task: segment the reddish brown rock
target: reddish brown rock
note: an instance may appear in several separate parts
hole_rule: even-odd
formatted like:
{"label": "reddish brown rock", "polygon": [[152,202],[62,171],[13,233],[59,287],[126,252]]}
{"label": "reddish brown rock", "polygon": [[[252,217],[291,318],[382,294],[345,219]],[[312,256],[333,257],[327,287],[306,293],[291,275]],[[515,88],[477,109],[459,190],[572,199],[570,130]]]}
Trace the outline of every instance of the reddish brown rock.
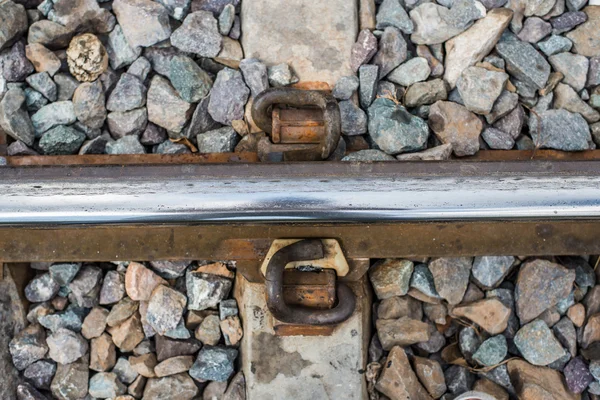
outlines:
{"label": "reddish brown rock", "polygon": [[150,353],[139,356],[129,356],[129,362],[133,370],[142,376],[148,378],[155,378],[156,376],[154,369],[157,365],[157,361],[155,353]]}
{"label": "reddish brown rock", "polygon": [[161,377],[173,375],[184,372],[188,371],[192,366],[194,362],[194,356],[177,356],[163,361],[154,367],[154,372],[157,377]]}
{"label": "reddish brown rock", "polygon": [[508,371],[512,382],[516,390],[518,398],[522,400],[578,400],[581,396],[569,392],[565,384],[564,379],[561,373],[550,368],[544,367],[536,367],[520,359],[512,360],[507,363]]}
{"label": "reddish brown rock", "polygon": [[576,327],[582,327],[585,320],[585,307],[580,303],[579,303],[572,306],[568,309],[567,314],[568,317],[573,323]]}
{"label": "reddish brown rock", "polygon": [[495,383],[489,380],[484,378],[485,379],[480,379],[476,381],[473,387],[473,391],[481,392],[488,394],[498,400],[509,400],[508,394],[502,387]]}
{"label": "reddish brown rock", "polygon": [[113,341],[118,348],[123,352],[131,352],[145,337],[143,332],[139,314],[136,313],[120,325],[109,329],[109,332],[112,336]]}
{"label": "reddish brown rock", "polygon": [[423,308],[420,302],[409,296],[395,296],[381,301],[378,307],[377,312],[378,318],[383,319],[397,319],[406,316],[418,320],[422,320],[423,316]]}
{"label": "reddish brown rock", "polygon": [[104,331],[106,327],[107,323],[107,318],[109,314],[109,311],[101,307],[94,307],[86,317],[83,322],[81,334],[88,340],[94,338],[99,337]]}
{"label": "reddish brown rock", "polygon": [[402,347],[396,346],[390,352],[384,366],[380,376],[376,384],[376,389],[387,396],[392,400],[431,400],[431,397],[424,388],[411,368],[409,361]]}
{"label": "reddish brown rock", "polygon": [[168,285],[167,282],[152,271],[141,264],[135,262],[131,262],[128,267],[125,277],[125,286],[127,294],[132,300],[141,301],[146,301],[150,300],[153,290],[160,285]]}
{"label": "reddish brown rock", "polygon": [[410,278],[413,271],[413,264],[410,260],[394,259],[385,259],[379,261],[369,269],[369,277],[377,297],[381,300],[396,296],[402,296],[406,295],[409,289]]}
{"label": "reddish brown rock", "polygon": [[487,298],[489,299],[480,300],[476,302],[455,307],[452,311],[453,316],[466,318],[474,322],[490,334],[494,335],[503,332],[507,327],[509,318],[511,314],[511,310],[505,306],[496,298]]}
{"label": "reddish brown rock", "polygon": [[413,364],[414,370],[417,376],[427,391],[434,399],[438,399],[446,392],[447,388],[443,371],[440,365],[437,361],[421,357],[414,357]]}
{"label": "reddish brown rock", "polygon": [[444,101],[439,101],[431,105],[428,123],[430,127],[442,144],[451,143],[455,156],[466,156],[475,154],[479,149],[479,139],[483,126],[481,120],[473,113],[469,111],[463,106],[454,102]]}
{"label": "reddish brown rock", "polygon": [[546,310],[568,296],[572,289],[575,278],[575,271],[545,260],[538,259],[526,263],[521,266],[518,276],[515,291],[516,311],[522,325],[532,321]]}
{"label": "reddish brown rock", "polygon": [[50,76],[54,76],[61,68],[61,61],[53,52],[41,44],[37,43],[26,45],[26,57],[33,65],[37,73],[38,72],[47,72]]}
{"label": "reddish brown rock", "polygon": [[108,326],[112,327],[117,326],[121,324],[126,320],[132,316],[138,309],[139,303],[127,297],[126,297],[113,306],[107,318],[106,322]]}
{"label": "reddish brown rock", "polygon": [[587,348],[592,342],[600,341],[600,312],[599,314],[595,314],[590,317],[589,318],[584,328],[581,344],[582,348]]}
{"label": "reddish brown rock", "polygon": [[430,337],[429,328],[429,324],[407,317],[403,317],[395,320],[389,320],[377,319],[376,326],[380,341],[384,350],[389,350],[396,346],[405,346],[428,341]]}
{"label": "reddish brown rock", "polygon": [[112,369],[116,363],[116,351],[115,346],[110,335],[103,333],[102,335],[91,340],[90,361],[90,369],[95,371],[102,372],[108,371]]}
{"label": "reddish brown rock", "polygon": [[200,272],[208,274],[216,275],[224,277],[229,279],[233,279],[235,277],[235,273],[227,268],[226,264],[219,262],[201,266],[193,272]]}

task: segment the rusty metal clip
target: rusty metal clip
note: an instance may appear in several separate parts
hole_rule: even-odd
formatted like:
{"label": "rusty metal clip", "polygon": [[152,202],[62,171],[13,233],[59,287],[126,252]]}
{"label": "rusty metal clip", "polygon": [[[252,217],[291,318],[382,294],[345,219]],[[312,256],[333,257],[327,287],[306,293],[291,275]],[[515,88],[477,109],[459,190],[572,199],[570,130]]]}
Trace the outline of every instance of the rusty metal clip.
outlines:
{"label": "rusty metal clip", "polygon": [[275,253],[268,264],[265,278],[266,282],[267,306],[274,317],[283,322],[295,324],[310,325],[327,325],[340,323],[346,320],[353,314],[356,303],[356,297],[350,288],[343,283],[338,282],[336,290],[338,305],[330,309],[320,310],[303,307],[291,306],[285,303],[283,292],[283,275],[285,267],[289,262],[319,259],[323,257],[323,243],[317,239],[310,239],[297,242],[283,248]]}
{"label": "rusty metal clip", "polygon": [[299,142],[291,144],[285,144],[268,142],[267,152],[282,153],[284,161],[305,161],[324,160],[334,151],[340,139],[341,131],[341,119],[338,105],[334,97],[326,91],[314,90],[304,90],[292,88],[272,88],[264,91],[255,98],[252,107],[252,117],[257,126],[273,138],[273,118],[269,109],[275,105],[286,105],[294,107],[305,107],[310,106],[317,107],[323,112],[323,133],[316,144],[310,139],[305,142]]}

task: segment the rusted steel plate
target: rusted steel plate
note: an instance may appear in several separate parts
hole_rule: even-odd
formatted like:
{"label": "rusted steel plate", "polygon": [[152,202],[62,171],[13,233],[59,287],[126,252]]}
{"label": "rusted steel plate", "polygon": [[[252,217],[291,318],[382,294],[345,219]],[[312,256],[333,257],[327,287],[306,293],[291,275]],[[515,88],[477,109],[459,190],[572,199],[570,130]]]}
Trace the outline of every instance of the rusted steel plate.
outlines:
{"label": "rusted steel plate", "polygon": [[[256,153],[243,152],[245,153],[217,153],[203,154],[199,153],[189,154],[142,154],[120,155],[77,155],[55,156],[18,156],[6,157],[8,166],[56,166],[79,165],[137,165],[156,164],[160,165],[179,164],[225,163],[237,162],[242,163],[250,163],[259,161]],[[0,142],[0,151],[2,146]]]}
{"label": "rusted steel plate", "polygon": [[0,260],[7,262],[58,261],[181,260],[185,259],[232,260],[256,260],[264,257],[273,239],[280,238],[334,238],[339,240],[347,257],[356,258],[501,255],[575,255],[600,253],[600,221],[591,220],[549,221],[508,221],[464,222],[458,221],[435,223],[402,222],[390,224],[271,224],[147,225],[68,226],[20,227],[0,226]]}

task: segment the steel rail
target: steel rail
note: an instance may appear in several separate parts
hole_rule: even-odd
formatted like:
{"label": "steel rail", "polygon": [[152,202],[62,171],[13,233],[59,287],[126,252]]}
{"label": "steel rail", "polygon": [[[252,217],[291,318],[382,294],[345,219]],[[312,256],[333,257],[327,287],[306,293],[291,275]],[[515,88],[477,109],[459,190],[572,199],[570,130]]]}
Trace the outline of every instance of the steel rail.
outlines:
{"label": "steel rail", "polygon": [[227,223],[386,223],[402,221],[490,221],[494,220],[595,219],[600,217],[600,161],[465,162],[386,163],[361,164],[339,163],[231,164],[198,165],[93,166],[0,167],[0,225],[86,224]]}

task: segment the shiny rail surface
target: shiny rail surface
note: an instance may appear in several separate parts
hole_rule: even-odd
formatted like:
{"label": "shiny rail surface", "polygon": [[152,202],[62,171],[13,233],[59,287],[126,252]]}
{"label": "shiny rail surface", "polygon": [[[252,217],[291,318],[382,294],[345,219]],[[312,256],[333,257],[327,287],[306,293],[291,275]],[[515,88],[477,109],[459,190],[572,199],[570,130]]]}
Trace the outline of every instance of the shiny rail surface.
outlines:
{"label": "shiny rail surface", "polygon": [[0,225],[59,224],[190,223],[279,223],[286,222],[315,223],[319,222],[380,223],[403,221],[468,221],[546,219],[594,219],[600,217],[600,161],[464,162],[389,163],[362,163],[215,164],[211,165],[83,166],[0,167]]}

